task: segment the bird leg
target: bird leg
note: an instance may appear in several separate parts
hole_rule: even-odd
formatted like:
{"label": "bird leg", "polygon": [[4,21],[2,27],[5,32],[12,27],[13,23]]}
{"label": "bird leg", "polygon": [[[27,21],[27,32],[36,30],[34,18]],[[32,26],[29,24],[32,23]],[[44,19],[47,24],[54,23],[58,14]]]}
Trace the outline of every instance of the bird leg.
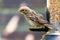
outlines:
{"label": "bird leg", "polygon": [[44,40],[45,36],[49,33],[49,31],[47,32],[44,34],[43,34],[41,39],[39,40]]}

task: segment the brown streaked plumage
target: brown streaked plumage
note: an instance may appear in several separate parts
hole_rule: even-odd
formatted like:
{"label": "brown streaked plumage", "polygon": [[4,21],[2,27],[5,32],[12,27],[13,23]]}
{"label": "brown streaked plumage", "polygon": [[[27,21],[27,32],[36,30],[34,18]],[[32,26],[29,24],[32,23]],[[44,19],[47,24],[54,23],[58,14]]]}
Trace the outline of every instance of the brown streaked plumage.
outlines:
{"label": "brown streaked plumage", "polygon": [[[26,6],[22,6],[18,9],[18,13],[19,11],[23,16],[24,14],[24,16],[28,22],[29,22],[31,26],[38,28],[45,28],[46,27],[53,30],[58,30],[55,28],[50,24],[49,23],[44,17],[43,15],[38,13]],[[42,37],[41,40],[43,40],[45,36],[46,35],[48,35],[46,34],[50,31],[46,32]]]}
{"label": "brown streaked plumage", "polygon": [[21,6],[18,11],[19,12],[23,15],[24,15],[24,16],[26,19],[31,25],[31,26],[36,27],[34,26],[38,27],[36,26],[40,27],[40,25],[43,25],[51,29],[54,29],[52,27],[54,26],[50,25],[48,21],[46,20],[42,14],[38,13],[26,6]]}

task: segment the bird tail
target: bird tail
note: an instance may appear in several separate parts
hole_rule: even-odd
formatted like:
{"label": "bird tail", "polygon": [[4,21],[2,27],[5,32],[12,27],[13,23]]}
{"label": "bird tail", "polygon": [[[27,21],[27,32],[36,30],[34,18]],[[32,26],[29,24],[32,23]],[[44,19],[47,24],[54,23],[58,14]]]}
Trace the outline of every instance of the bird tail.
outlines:
{"label": "bird tail", "polygon": [[60,31],[52,25],[50,24],[43,24],[50,29],[56,31]]}
{"label": "bird tail", "polygon": [[51,33],[49,32],[52,30],[56,31],[59,31],[60,32],[59,30],[52,25],[48,24],[44,24],[44,26],[48,27],[50,30],[51,28],[51,30],[46,32],[47,33],[43,34],[40,40],[44,40],[45,39],[45,35],[46,37],[48,33]]}

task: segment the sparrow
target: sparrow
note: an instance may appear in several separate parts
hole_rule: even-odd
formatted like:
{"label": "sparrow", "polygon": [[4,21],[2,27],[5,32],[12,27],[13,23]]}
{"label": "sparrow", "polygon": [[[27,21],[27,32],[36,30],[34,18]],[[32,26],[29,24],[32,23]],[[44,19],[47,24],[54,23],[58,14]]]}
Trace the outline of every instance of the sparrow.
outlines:
{"label": "sparrow", "polygon": [[43,40],[45,37],[49,32],[49,30],[53,30],[57,30],[54,26],[49,23],[41,13],[36,12],[27,6],[20,6],[20,8],[18,10],[19,13],[23,15],[30,25],[34,28],[46,28],[50,29],[42,36],[41,40]]}

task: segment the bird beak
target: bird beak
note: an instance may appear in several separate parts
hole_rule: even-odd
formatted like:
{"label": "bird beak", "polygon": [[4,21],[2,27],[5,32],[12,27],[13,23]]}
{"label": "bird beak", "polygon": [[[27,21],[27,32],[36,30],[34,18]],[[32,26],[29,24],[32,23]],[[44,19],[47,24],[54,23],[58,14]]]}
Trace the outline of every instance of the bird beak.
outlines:
{"label": "bird beak", "polygon": [[22,12],[20,10],[20,7],[17,11],[17,13],[18,13]]}
{"label": "bird beak", "polygon": [[22,11],[20,7],[17,11],[18,14],[22,14]]}
{"label": "bird beak", "polygon": [[17,11],[19,14],[20,10],[20,9],[18,9]]}

